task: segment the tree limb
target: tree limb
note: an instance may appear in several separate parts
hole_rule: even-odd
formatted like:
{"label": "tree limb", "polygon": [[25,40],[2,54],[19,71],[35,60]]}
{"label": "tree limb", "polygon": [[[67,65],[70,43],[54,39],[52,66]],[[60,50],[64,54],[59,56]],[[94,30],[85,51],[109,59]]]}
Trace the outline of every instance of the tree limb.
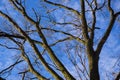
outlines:
{"label": "tree limb", "polygon": [[39,51],[37,47],[31,39],[19,26],[15,21],[14,22],[12,18],[11,18],[6,14],[1,11],[0,10],[0,15],[5,18],[9,20],[8,21],[16,28],[16,31],[17,29],[19,33],[20,32],[30,44],[32,47],[34,51],[40,60],[42,64],[43,64],[46,69],[47,70],[58,80],[63,80],[53,69],[49,66]]}
{"label": "tree limb", "polygon": [[49,28],[42,28],[40,29],[47,30],[51,30],[52,31],[61,33],[71,37],[72,38],[78,41],[79,42],[80,42],[85,45],[85,41],[81,39],[78,37],[72,35],[72,34],[64,32],[65,31],[61,31]]}
{"label": "tree limb", "polygon": [[30,71],[31,72],[36,75],[37,78],[41,80],[47,80],[47,78],[46,78],[40,74],[40,73],[35,70],[28,56],[27,57],[27,53],[26,55],[23,47],[23,46],[20,48],[22,53],[21,55],[22,57],[28,64]]}
{"label": "tree limb", "polygon": [[52,5],[57,6],[61,8],[63,8],[74,13],[75,13],[75,14],[80,16],[81,15],[80,12],[72,8],[65,6],[61,4],[56,4],[58,3],[51,2],[47,0],[44,0],[44,2],[45,2]]}
{"label": "tree limb", "polygon": [[111,7],[111,0],[108,0],[108,9],[110,13],[110,17],[111,17],[108,27],[103,36],[98,44],[96,51],[98,55],[99,55],[101,51],[103,46],[108,38],[111,32],[115,22],[117,16],[115,15],[113,9]]}
{"label": "tree limb", "polygon": [[120,72],[119,72],[115,79],[115,80],[119,80],[120,78]]}
{"label": "tree limb", "polygon": [[85,4],[84,0],[80,0],[81,2],[81,16],[82,28],[83,35],[86,41],[87,40],[89,39],[88,31],[88,27],[85,15]]}

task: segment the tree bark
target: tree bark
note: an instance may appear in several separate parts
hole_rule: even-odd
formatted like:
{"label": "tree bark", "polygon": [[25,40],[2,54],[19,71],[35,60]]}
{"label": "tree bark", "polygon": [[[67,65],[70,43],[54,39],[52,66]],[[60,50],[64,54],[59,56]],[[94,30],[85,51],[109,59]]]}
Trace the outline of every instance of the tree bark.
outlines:
{"label": "tree bark", "polygon": [[99,65],[98,67],[99,63],[99,56],[93,56],[96,54],[94,53],[95,54],[91,56],[90,55],[88,59],[89,63],[89,68],[90,76],[90,80],[100,80],[99,69]]}
{"label": "tree bark", "polygon": [[99,62],[99,53],[96,51],[94,51],[94,48],[93,48],[91,39],[88,39],[86,43],[86,48],[88,60],[89,66],[89,68],[90,80],[100,80],[99,69],[99,64],[98,66]]}

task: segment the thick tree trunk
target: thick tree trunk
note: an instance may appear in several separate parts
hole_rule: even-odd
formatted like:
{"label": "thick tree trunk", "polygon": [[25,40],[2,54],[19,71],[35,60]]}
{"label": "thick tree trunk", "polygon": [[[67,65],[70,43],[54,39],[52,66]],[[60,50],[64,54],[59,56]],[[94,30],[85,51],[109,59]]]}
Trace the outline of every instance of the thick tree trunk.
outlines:
{"label": "thick tree trunk", "polygon": [[90,80],[100,80],[99,69],[99,64],[98,66],[99,62],[99,53],[95,51],[94,50],[92,46],[93,46],[91,40],[88,40],[86,46],[87,55],[89,64],[89,68]]}
{"label": "thick tree trunk", "polygon": [[99,71],[99,65],[98,67],[99,61],[99,57],[97,56],[95,56],[95,54],[91,56],[90,55],[88,59],[89,61],[89,68],[90,76],[90,80],[100,80]]}

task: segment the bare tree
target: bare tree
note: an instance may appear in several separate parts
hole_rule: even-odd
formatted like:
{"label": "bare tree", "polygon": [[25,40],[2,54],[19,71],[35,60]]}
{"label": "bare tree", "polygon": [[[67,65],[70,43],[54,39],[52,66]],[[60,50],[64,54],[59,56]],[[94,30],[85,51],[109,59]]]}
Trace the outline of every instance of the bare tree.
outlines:
{"label": "bare tree", "polygon": [[[9,5],[11,6],[12,10],[7,10],[4,11],[0,10],[0,15],[2,18],[1,24],[5,23],[5,25],[1,25],[4,27],[1,27],[0,32],[0,37],[2,37],[4,41],[5,40],[10,41],[11,47],[7,44],[1,43],[0,46],[4,47],[8,49],[17,50],[19,55],[17,56],[16,61],[16,62],[11,65],[0,72],[1,74],[5,74],[11,72],[15,67],[16,66],[25,63],[24,66],[28,66],[23,70],[18,73],[18,74],[22,75],[22,80],[29,79],[50,80],[50,79],[61,80],[100,80],[99,65],[99,57],[102,49],[107,40],[110,35],[115,23],[118,18],[120,14],[119,10],[114,9],[114,5],[113,7],[112,3],[117,3],[111,0],[103,0],[103,2],[99,2],[96,0],[83,0],[75,1],[80,4],[79,5],[80,8],[78,10],[69,6],[69,4],[64,4],[65,0],[58,1],[60,0],[54,2],[49,0],[35,0],[37,1],[30,0],[30,2],[26,0],[9,0]],[[105,14],[110,15],[105,18],[109,19],[105,22],[107,26],[102,26],[96,27],[100,24],[99,20],[97,20],[102,13]],[[98,31],[103,27],[107,28],[103,31],[105,32],[101,31],[99,32],[103,35],[102,36],[98,35],[96,31]],[[11,11],[12,11],[16,14],[15,16],[10,15]],[[96,36],[100,36],[98,41]],[[63,60],[60,56],[61,54],[64,58]],[[72,73],[76,71],[76,74]],[[75,71],[72,72],[73,68]],[[29,74],[32,76],[27,76]],[[17,15],[18,18],[16,18],[16,16]],[[44,71],[40,70],[43,69]],[[72,0],[71,3],[73,3]],[[118,80],[117,77],[116,80]],[[58,13],[61,12],[60,14]],[[4,28],[6,27],[7,29]],[[67,66],[69,65],[70,67]],[[119,79],[119,74],[118,77]]]}

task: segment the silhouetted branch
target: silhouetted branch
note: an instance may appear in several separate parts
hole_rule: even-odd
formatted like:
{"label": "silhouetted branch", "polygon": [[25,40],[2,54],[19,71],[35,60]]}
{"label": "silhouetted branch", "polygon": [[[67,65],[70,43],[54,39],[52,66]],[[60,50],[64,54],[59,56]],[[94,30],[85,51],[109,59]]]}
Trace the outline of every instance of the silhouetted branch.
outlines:
{"label": "silhouetted branch", "polygon": [[74,13],[78,16],[80,16],[81,15],[79,11],[78,13],[78,11],[74,9],[61,4],[58,4],[47,0],[43,0],[47,3],[58,7],[63,8]]}

